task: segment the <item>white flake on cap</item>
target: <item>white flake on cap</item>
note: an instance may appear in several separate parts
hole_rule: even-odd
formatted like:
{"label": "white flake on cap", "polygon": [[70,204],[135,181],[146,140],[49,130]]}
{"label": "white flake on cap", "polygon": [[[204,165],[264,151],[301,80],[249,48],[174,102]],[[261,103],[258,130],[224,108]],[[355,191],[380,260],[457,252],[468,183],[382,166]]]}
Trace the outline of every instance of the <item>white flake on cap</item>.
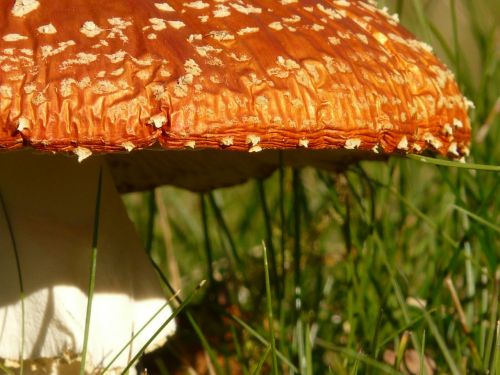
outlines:
{"label": "white flake on cap", "polygon": [[9,86],[4,85],[0,85],[0,96],[8,98],[12,98],[12,88]]}
{"label": "white flake on cap", "polygon": [[209,4],[199,0],[197,1],[192,2],[188,3],[185,3],[184,6],[191,8],[200,10],[206,8],[210,6]]}
{"label": "white flake on cap", "polygon": [[341,44],[341,40],[339,38],[332,36],[330,37],[328,37],[328,41],[333,45],[339,45]]}
{"label": "white flake on cap", "polygon": [[422,148],[419,144],[415,143],[412,147],[414,151],[419,152],[423,151],[422,150]]}
{"label": "white flake on cap", "polygon": [[197,40],[202,40],[203,37],[202,34],[190,34],[187,39],[188,41],[188,42],[192,43]]}
{"label": "white flake on cap", "polygon": [[408,150],[408,141],[406,136],[403,136],[403,137],[400,141],[397,146],[397,149],[402,150]]}
{"label": "white flake on cap", "polygon": [[127,54],[125,51],[121,50],[113,54],[106,54],[106,57],[113,63],[118,63],[122,62]]}
{"label": "white flake on cap", "polygon": [[76,55],[76,59],[69,59],[62,62],[60,66],[62,70],[66,69],[72,65],[88,65],[93,62],[97,60],[97,56],[98,55],[81,52]]}
{"label": "white flake on cap", "polygon": [[194,76],[198,76],[200,75],[202,71],[198,64],[192,59],[189,59],[185,62],[184,67],[185,69],[188,74],[192,74]]}
{"label": "white flake on cap", "polygon": [[151,23],[153,30],[157,31],[161,31],[167,28],[165,20],[158,18],[150,18],[149,21]]}
{"label": "white flake on cap", "polygon": [[234,138],[232,136],[228,136],[223,138],[222,138],[220,142],[220,145],[224,147],[228,147],[234,144]]}
{"label": "white flake on cap", "polygon": [[386,35],[380,32],[375,32],[373,35],[373,36],[380,44],[384,45],[387,41],[388,39]]}
{"label": "white flake on cap", "polygon": [[23,117],[20,117],[17,124],[17,131],[22,131],[25,129],[30,129],[30,121],[27,119]]}
{"label": "white flake on cap", "polygon": [[288,59],[282,56],[278,56],[276,61],[278,65],[282,66],[283,67],[288,70],[293,70],[300,69],[300,65],[295,61],[291,59]]}
{"label": "white flake on cap", "polygon": [[246,138],[246,143],[252,146],[256,146],[260,141],[261,140],[259,136],[255,135],[248,135]]}
{"label": "white flake on cap", "polygon": [[249,150],[250,153],[260,152],[262,151],[262,147],[258,145],[254,146],[252,146]]}
{"label": "white flake on cap", "polygon": [[298,147],[307,148],[308,148],[309,144],[309,140],[307,139],[300,139],[298,142]]}
{"label": "white flake on cap", "polygon": [[222,4],[218,4],[213,12],[214,17],[217,18],[223,18],[231,15],[230,8]]}
{"label": "white flake on cap", "polygon": [[354,138],[346,140],[344,147],[345,149],[349,149],[351,150],[359,148],[359,147],[361,144],[361,139],[357,138]]}
{"label": "white flake on cap", "polygon": [[52,23],[50,23],[46,25],[43,25],[37,28],[37,31],[42,34],[53,34],[57,33],[57,30]]}
{"label": "white flake on cap", "polygon": [[171,7],[168,3],[164,2],[162,3],[155,3],[156,8],[157,8],[162,11],[167,12],[175,12],[175,9]]}
{"label": "white flake on cap", "polygon": [[98,35],[104,31],[104,30],[91,21],[86,21],[82,26],[80,29],[80,32],[87,36],[87,37],[92,38]]}
{"label": "white flake on cap", "polygon": [[443,132],[448,135],[453,135],[453,130],[452,126],[448,123],[447,123],[443,125]]}
{"label": "white flake on cap", "polygon": [[325,27],[321,25],[314,23],[311,27],[312,30],[317,31],[321,31],[325,29]]}
{"label": "white flake on cap", "polygon": [[259,31],[259,28],[257,27],[246,27],[241,29],[236,33],[241,36],[242,35],[250,34],[251,33],[255,33]]}
{"label": "white flake on cap", "polygon": [[462,128],[463,126],[463,122],[460,120],[456,118],[453,121],[453,125],[457,128]]}
{"label": "white flake on cap", "polygon": [[426,142],[436,149],[440,149],[442,147],[442,143],[439,139],[435,137],[430,133],[426,133],[425,132],[424,137],[425,142]]}
{"label": "white flake on cap", "polygon": [[125,141],[127,142],[123,142],[121,145],[126,151],[130,152],[136,147],[135,144],[129,141]]}
{"label": "white flake on cap", "polygon": [[69,41],[57,43],[59,47],[55,48],[49,45],[43,46],[40,47],[41,53],[43,58],[46,58],[50,56],[53,56],[62,52],[69,47],[77,44],[72,40],[67,40]]}
{"label": "white flake on cap", "polygon": [[27,14],[37,9],[40,5],[39,1],[37,0],[16,0],[11,12],[14,16],[18,17],[22,17]]}
{"label": "white flake on cap", "polygon": [[2,39],[7,42],[14,42],[28,39],[28,37],[16,33],[12,33],[10,34],[4,35]]}
{"label": "white flake on cap", "polygon": [[204,57],[208,57],[210,53],[219,53],[223,50],[214,47],[211,45],[208,45],[204,46],[196,46],[195,49],[196,51],[199,55]]}
{"label": "white flake on cap", "polygon": [[262,13],[262,9],[260,8],[255,7],[251,5],[244,6],[236,3],[231,3],[230,5],[237,11],[244,14],[248,15],[253,13],[258,14]]}
{"label": "white flake on cap", "polygon": [[458,151],[457,143],[455,142],[451,142],[449,146],[447,152],[455,156],[460,156],[459,152]]}
{"label": "white flake on cap", "polygon": [[214,39],[218,41],[224,41],[233,40],[235,39],[234,35],[233,35],[227,31],[223,30],[219,30],[217,31],[213,31],[208,34]]}
{"label": "white flake on cap", "polygon": [[26,48],[22,48],[21,50],[20,48],[20,52],[28,56],[33,56],[34,54],[33,50],[31,49]]}
{"label": "white flake on cap", "polygon": [[30,94],[36,91],[36,85],[33,81],[32,83],[26,84],[23,88],[23,89],[26,94]]}
{"label": "white flake on cap", "polygon": [[277,31],[279,31],[283,30],[283,26],[282,26],[281,22],[277,21],[275,22],[273,22],[268,25],[271,28]]}
{"label": "white flake on cap", "polygon": [[197,143],[193,140],[191,140],[187,141],[184,145],[187,149],[188,148],[194,149],[196,144]]}
{"label": "white flake on cap", "polygon": [[[98,94],[106,94],[114,92],[118,90],[118,89],[111,81],[105,80],[99,80],[94,86],[92,90],[94,92]],[[119,83],[121,82],[123,81],[119,81]]]}
{"label": "white flake on cap", "polygon": [[174,88],[174,95],[181,98],[182,97],[186,97],[188,93],[188,85],[191,85],[193,82],[193,75],[191,74],[187,74],[178,78],[178,79]]}
{"label": "white flake on cap", "polygon": [[154,126],[158,129],[160,128],[167,123],[167,118],[165,115],[161,114],[157,114],[157,115],[152,116],[149,121],[149,125],[150,124]]}
{"label": "white flake on cap", "polygon": [[83,147],[75,147],[77,148],[73,149],[73,153],[77,156],[78,160],[78,162],[81,162],[86,159],[92,155],[92,151],[90,149]]}
{"label": "white flake on cap", "polygon": [[469,109],[474,109],[476,108],[474,102],[466,97],[464,95],[464,101],[468,108]]}
{"label": "white flake on cap", "polygon": [[182,28],[186,26],[184,22],[180,21],[167,21],[170,26],[176,29],[178,29]]}

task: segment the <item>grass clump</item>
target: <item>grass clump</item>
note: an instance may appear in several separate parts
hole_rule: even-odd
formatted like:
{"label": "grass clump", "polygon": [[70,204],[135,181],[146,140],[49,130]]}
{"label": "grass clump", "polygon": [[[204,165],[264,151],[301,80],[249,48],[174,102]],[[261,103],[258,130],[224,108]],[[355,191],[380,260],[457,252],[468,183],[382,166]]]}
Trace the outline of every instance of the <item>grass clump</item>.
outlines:
{"label": "grass clump", "polygon": [[170,342],[164,351],[143,360],[150,373],[269,374],[466,374],[500,374],[499,332],[500,246],[500,118],[499,31],[495,0],[477,2],[458,0],[440,2],[413,0],[409,2],[385,1],[392,11],[398,11],[404,24],[435,47],[436,51],[454,71],[464,94],[476,104],[470,115],[473,125],[472,152],[466,164],[416,157],[391,159],[386,163],[363,162],[337,174],[307,169],[301,171],[282,169],[267,180],[253,182],[199,196],[166,186],[155,194],[168,209],[170,242],[164,242],[164,227],[154,225],[141,207],[151,206],[151,195],[130,195],[126,199],[140,230],[151,235],[147,241],[159,270],[169,278],[169,270],[179,270],[181,287],[195,285],[202,277],[210,281],[205,293],[196,297],[180,316],[178,338]]}

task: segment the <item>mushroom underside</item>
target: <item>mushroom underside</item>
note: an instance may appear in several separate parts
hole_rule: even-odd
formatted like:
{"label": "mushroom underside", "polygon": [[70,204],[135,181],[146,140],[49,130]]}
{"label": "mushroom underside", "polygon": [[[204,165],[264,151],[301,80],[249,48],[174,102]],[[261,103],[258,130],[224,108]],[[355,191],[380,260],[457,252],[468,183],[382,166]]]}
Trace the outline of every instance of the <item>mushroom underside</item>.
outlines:
{"label": "mushroom underside", "polygon": [[[62,155],[38,155],[25,151],[0,154],[0,191],[6,206],[0,212],[0,347],[0,359],[15,367],[23,348],[22,357],[31,365],[27,372],[58,374],[75,372],[82,352],[96,199],[99,171],[103,170],[95,292],[93,300],[86,368],[86,373],[93,373],[107,365],[112,359],[158,310],[162,311],[117,359],[112,367],[116,372],[124,368],[129,361],[171,314],[158,280],[125,209],[103,157],[95,156],[82,163]],[[15,252],[17,251],[24,290],[24,341],[22,333],[21,295]],[[175,329],[175,323],[170,323],[151,345],[151,349],[160,346]]]}
{"label": "mushroom underside", "polygon": [[106,155],[117,189],[121,192],[137,191],[146,190],[154,187],[168,184],[195,191],[207,191],[214,188],[224,187],[242,183],[251,178],[265,178],[274,172],[280,165],[300,168],[309,166],[331,171],[342,169],[351,163],[362,160],[376,160],[384,159],[388,156],[368,151],[339,149],[324,149],[316,150],[304,149],[268,149],[257,152],[246,152],[212,149],[188,150],[167,150],[149,149],[134,151],[130,153],[111,153]]}

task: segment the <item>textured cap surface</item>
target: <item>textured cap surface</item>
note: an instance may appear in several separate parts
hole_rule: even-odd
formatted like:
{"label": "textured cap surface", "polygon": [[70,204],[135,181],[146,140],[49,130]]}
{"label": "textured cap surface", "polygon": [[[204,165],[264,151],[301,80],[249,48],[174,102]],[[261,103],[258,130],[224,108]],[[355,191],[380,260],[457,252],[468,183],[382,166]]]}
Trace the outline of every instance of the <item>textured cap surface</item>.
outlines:
{"label": "textured cap surface", "polygon": [[379,153],[436,151],[441,154],[456,157],[466,154],[470,131],[466,100],[460,93],[452,74],[432,53],[429,46],[418,41],[398,24],[397,19],[367,1],[322,0],[184,1],[125,0],[104,2],[100,0],[6,0],[0,11],[0,148],[12,149],[27,146],[52,151],[74,151],[81,159],[93,152],[129,151],[154,146],[169,149],[213,148],[246,151],[259,151],[270,148],[356,149]]}

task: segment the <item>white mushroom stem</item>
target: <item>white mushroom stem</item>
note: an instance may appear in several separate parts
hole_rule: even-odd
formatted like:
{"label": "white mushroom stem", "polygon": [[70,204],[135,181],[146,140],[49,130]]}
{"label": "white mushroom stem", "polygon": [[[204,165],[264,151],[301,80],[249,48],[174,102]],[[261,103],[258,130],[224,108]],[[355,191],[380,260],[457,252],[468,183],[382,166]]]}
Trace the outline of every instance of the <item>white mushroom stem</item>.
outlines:
{"label": "white mushroom stem", "polygon": [[[11,223],[19,257],[25,294],[24,339],[23,357],[31,367],[25,372],[59,374],[77,373],[83,344],[96,195],[99,170],[103,167],[102,193],[98,239],[97,273],[92,310],[86,368],[86,373],[94,373],[106,365],[131,338],[166,302],[158,281],[102,158],[93,157],[80,164],[72,157],[49,155],[37,155],[25,151],[0,154],[0,188],[6,207],[6,212],[0,211],[0,358],[12,364],[19,360],[22,343],[22,316],[18,275],[12,241],[6,221],[7,215]],[[171,309],[167,306],[135,340],[113,365],[113,372],[123,369],[137,352],[171,314]],[[149,348],[159,347],[175,329],[175,324],[171,322]]]}

